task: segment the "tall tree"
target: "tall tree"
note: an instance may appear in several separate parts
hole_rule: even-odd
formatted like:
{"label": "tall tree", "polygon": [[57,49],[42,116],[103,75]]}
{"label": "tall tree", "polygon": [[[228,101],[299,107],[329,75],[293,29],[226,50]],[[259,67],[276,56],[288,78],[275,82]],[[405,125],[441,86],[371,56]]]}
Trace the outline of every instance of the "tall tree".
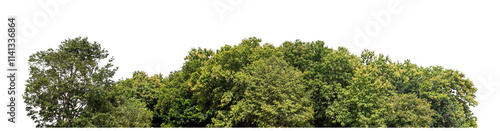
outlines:
{"label": "tall tree", "polygon": [[112,90],[113,81],[110,78],[114,75],[118,68],[114,68],[111,62],[115,59],[112,56],[104,65],[99,61],[108,59],[109,54],[107,50],[103,49],[99,43],[94,42],[90,43],[87,38],[78,37],[73,39],[68,39],[62,42],[57,49],[49,49],[45,51],[40,51],[34,54],[29,57],[30,72],[30,76],[27,81],[26,88],[23,98],[25,99],[26,107],[29,116],[37,123],[37,127],[49,127],[53,126],[60,127],[73,127],[73,123],[76,119],[84,114],[94,115],[89,112],[107,112],[111,110],[111,104],[108,100],[110,96],[106,94]]}

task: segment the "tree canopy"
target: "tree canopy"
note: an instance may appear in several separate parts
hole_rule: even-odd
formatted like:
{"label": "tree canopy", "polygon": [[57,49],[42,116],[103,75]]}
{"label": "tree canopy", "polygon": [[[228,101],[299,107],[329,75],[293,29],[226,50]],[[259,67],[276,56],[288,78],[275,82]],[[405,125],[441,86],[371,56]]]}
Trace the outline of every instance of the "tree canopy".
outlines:
{"label": "tree canopy", "polygon": [[112,88],[114,82],[110,79],[114,74],[118,68],[113,68],[113,58],[109,59],[107,64],[103,65],[99,65],[99,61],[107,58],[109,54],[106,50],[101,48],[100,44],[88,42],[86,38],[79,37],[74,39],[69,39],[62,42],[58,49],[49,49],[45,51],[40,51],[34,54],[29,57],[30,72],[30,76],[27,81],[25,93],[23,95],[28,113],[38,126],[52,126],[73,127],[75,121],[81,117],[93,117],[93,115],[88,115],[89,112],[105,112],[109,110],[109,96],[107,94]]}
{"label": "tree canopy", "polygon": [[262,40],[255,37],[244,39],[239,44],[223,46],[215,51],[199,47],[191,49],[184,58],[185,62],[181,68],[165,76],[158,74],[149,75],[142,71],[133,71],[133,77],[114,82],[109,79],[117,69],[112,66],[112,57],[107,65],[99,66],[99,60],[107,58],[109,54],[96,43],[89,43],[85,37],[65,40],[58,49],[37,52],[30,57],[30,77],[24,97],[29,115],[41,126],[88,127],[477,127],[476,118],[470,108],[478,105],[475,94],[477,90],[471,80],[459,71],[438,66],[422,67],[407,60],[394,62],[387,56],[365,49],[359,56],[349,52],[347,48],[341,47],[335,49],[327,47],[323,41],[303,42],[299,40],[285,42],[277,47],[268,43],[261,44]]}
{"label": "tree canopy", "polygon": [[[246,67],[243,71],[236,74],[235,82],[237,87],[233,88],[233,90],[225,93],[221,101],[222,104],[229,104],[235,98],[235,104],[230,106],[230,111],[219,111],[217,117],[212,118],[213,126],[229,127],[233,126],[248,127],[306,127],[311,126],[310,121],[312,121],[314,112],[312,106],[309,94],[302,83],[302,76],[301,72],[289,65],[283,59],[273,56],[267,59],[262,59],[254,62],[250,65]],[[233,93],[241,92],[240,98],[236,98]]]}

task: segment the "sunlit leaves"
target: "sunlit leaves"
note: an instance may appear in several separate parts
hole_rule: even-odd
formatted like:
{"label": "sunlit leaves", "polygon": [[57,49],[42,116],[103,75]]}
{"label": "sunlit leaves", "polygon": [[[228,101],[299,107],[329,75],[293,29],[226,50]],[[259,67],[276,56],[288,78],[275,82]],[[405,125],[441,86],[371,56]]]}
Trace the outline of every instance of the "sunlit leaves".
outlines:
{"label": "sunlit leaves", "polygon": [[244,94],[241,100],[237,101],[235,105],[232,105],[230,111],[219,115],[213,119],[214,123],[214,126],[240,126],[279,127],[300,127],[311,126],[310,122],[313,118],[313,113],[312,104],[309,98],[309,94],[305,92],[305,89],[302,83],[302,76],[301,72],[288,65],[284,60],[283,60],[274,56],[268,59],[264,59],[257,61],[245,68],[235,80],[240,85],[245,86],[243,90],[241,90]]}

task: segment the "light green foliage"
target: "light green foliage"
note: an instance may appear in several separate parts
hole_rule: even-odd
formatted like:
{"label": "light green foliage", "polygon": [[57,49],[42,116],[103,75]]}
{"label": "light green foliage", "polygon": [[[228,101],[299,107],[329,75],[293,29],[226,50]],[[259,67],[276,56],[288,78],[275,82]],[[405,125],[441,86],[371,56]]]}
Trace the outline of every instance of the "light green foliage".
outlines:
{"label": "light green foliage", "polygon": [[[235,126],[252,127],[256,126],[263,127],[304,127],[311,126],[310,122],[313,118],[314,112],[313,113],[312,103],[309,99],[310,95],[306,93],[305,88],[302,83],[302,73],[290,66],[283,60],[274,56],[268,59],[259,60],[248,66],[242,71],[235,74],[237,86],[244,88],[240,91],[244,93],[241,99],[237,101],[235,105],[231,105],[231,110],[227,112],[220,112],[216,118],[213,118],[213,126],[221,126],[226,127]],[[231,101],[233,94],[233,92],[224,93],[223,102]]]}
{"label": "light green foliage", "polygon": [[112,116],[114,116],[116,125],[113,127],[149,127],[151,126],[151,122],[153,118],[153,111],[152,111],[147,108],[145,103],[138,100],[139,99],[132,98],[128,98],[130,99],[125,99],[126,101],[122,104],[119,105],[121,106],[116,107],[112,113]]}
{"label": "light green foliage", "polygon": [[201,69],[200,76],[196,83],[192,83],[197,87],[193,91],[197,106],[205,112],[213,113],[211,117],[215,117],[220,112],[225,112],[230,110],[232,105],[237,104],[235,103],[244,97],[243,86],[237,86],[236,80],[236,74],[255,61],[273,56],[280,56],[280,54],[273,45],[265,44],[262,46],[258,45],[261,40],[254,37],[252,38],[242,40],[241,44],[233,46],[227,45],[218,50],[216,55],[209,59]]}
{"label": "light green foliage", "polygon": [[160,74],[161,75],[154,75],[150,77],[144,72],[142,71],[135,71],[132,78],[128,78],[117,82],[117,91],[122,94],[128,98],[135,98],[141,101],[141,102],[145,102],[149,110],[154,110],[154,105],[156,105],[158,99],[159,93],[159,89],[165,85],[163,81],[164,77]]}
{"label": "light green foliage", "polygon": [[29,60],[30,70],[30,76],[27,81],[26,88],[23,98],[25,99],[26,107],[29,116],[37,123],[37,127],[48,127],[52,126],[61,127],[73,127],[74,120],[84,115],[94,116],[89,112],[105,112],[111,109],[110,103],[106,101],[110,96],[106,93],[111,90],[113,82],[110,78],[113,76],[117,69],[111,64],[113,58],[109,59],[107,64],[103,65],[99,61],[104,60],[109,56],[108,52],[101,48],[100,44],[87,42],[87,38],[79,38],[64,40],[58,49],[49,49],[45,51],[40,51],[30,56]]}
{"label": "light green foliage", "polygon": [[376,67],[368,66],[360,66],[355,72],[349,86],[346,87],[336,88],[337,98],[327,110],[327,115],[333,119],[332,123],[338,123],[342,126],[355,127],[385,127],[385,121],[383,118],[383,112],[385,112],[388,105],[385,101],[392,95],[393,86],[387,81],[382,81],[378,75]]}
{"label": "light green foliage", "polygon": [[80,117],[75,120],[75,127],[129,127],[127,128],[134,127],[150,127],[153,116],[153,112],[146,108],[146,104],[134,98],[125,98],[124,96],[117,94],[112,94],[119,97],[115,101],[116,107],[114,107],[108,112],[100,112],[92,113],[91,117]]}
{"label": "light green foliage", "polygon": [[[195,95],[204,96],[196,98],[196,100],[199,105],[204,105],[199,108],[204,108],[210,110],[221,110],[228,109],[227,104],[220,103],[221,99],[225,92],[232,90],[235,85],[234,80],[234,75],[241,70],[246,66],[250,64],[254,61],[258,60],[263,57],[269,57],[270,53],[273,52],[274,48],[271,44],[263,47],[259,46],[260,39],[254,38],[247,39],[242,40],[241,44],[232,47],[227,45],[218,50],[216,55],[206,61],[205,66],[201,67],[201,71],[199,74],[199,79],[194,83],[193,81],[192,85],[196,87],[192,90],[197,94]],[[235,96],[238,97],[239,95]]]}
{"label": "light green foliage", "polygon": [[414,94],[399,94],[390,97],[387,101],[389,105],[388,109],[383,117],[386,121],[386,126],[391,127],[431,127],[434,121],[433,121],[432,117],[434,114],[434,110],[431,109],[431,105],[426,100],[420,99]]}

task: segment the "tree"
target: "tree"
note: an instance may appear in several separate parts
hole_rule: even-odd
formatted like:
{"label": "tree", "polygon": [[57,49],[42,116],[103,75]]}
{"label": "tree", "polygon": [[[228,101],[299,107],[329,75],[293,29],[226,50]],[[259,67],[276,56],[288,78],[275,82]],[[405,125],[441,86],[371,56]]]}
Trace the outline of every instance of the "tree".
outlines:
{"label": "tree", "polygon": [[384,115],[386,126],[391,127],[425,127],[427,128],[433,125],[434,121],[432,117],[435,111],[431,109],[431,105],[426,100],[420,99],[414,94],[396,94],[398,95],[391,96],[388,100],[389,106],[387,110]]}
{"label": "tree", "polygon": [[315,104],[315,123],[314,123],[316,127],[337,127],[342,126],[338,123],[333,123],[331,122],[333,118],[329,117],[326,113],[327,109],[336,101],[338,101],[337,96],[338,93],[336,92],[337,88],[341,88],[349,86],[355,70],[360,66],[358,62],[360,61],[358,57],[350,53],[345,47],[340,47],[336,50],[332,51],[332,52],[321,57],[321,61],[318,62],[313,65],[313,69],[305,73],[304,79],[308,81],[306,85],[308,90],[312,91],[312,98]]}
{"label": "tree", "polygon": [[116,107],[112,113],[112,117],[114,115],[116,126],[113,127],[149,127],[153,124],[151,122],[153,118],[153,111],[149,110],[146,106],[148,105],[143,102],[142,102],[137,99],[133,98],[124,99],[127,100],[123,102],[120,106]]}
{"label": "tree", "polygon": [[108,112],[113,108],[108,100],[110,96],[106,94],[112,90],[113,82],[111,78],[119,67],[114,68],[111,62],[115,59],[111,57],[106,65],[100,65],[102,60],[107,59],[109,55],[107,50],[103,49],[99,43],[93,42],[88,42],[88,38],[78,37],[74,39],[68,39],[62,42],[58,49],[49,49],[45,51],[40,51],[34,54],[29,57],[30,72],[30,76],[27,81],[26,88],[23,98],[25,99],[26,107],[29,116],[37,123],[37,127],[74,127],[73,123],[76,119],[85,114],[92,117],[98,112]]}
{"label": "tree", "polygon": [[115,100],[116,100],[114,104],[116,104],[110,111],[106,112],[101,112],[93,113],[88,116],[83,116],[76,119],[74,123],[74,127],[129,127],[127,128],[134,127],[149,127],[152,125],[153,113],[152,111],[148,110],[145,103],[138,100],[134,98],[125,98],[124,95],[117,94],[117,92],[114,92]]}
{"label": "tree", "polygon": [[[154,107],[157,103],[160,92],[160,88],[165,86],[165,80],[161,74],[157,75],[149,76],[143,71],[135,71],[132,78],[126,78],[128,79],[118,81],[116,85],[116,89],[117,95],[122,95],[126,98],[133,98],[140,102],[144,102],[148,110],[149,111],[154,112]],[[158,113],[154,115],[153,123],[149,124],[152,126],[156,126],[157,127],[161,125],[162,120],[158,117]]]}
{"label": "tree", "polygon": [[206,61],[214,55],[214,51],[210,50],[198,48],[199,49],[192,49],[185,58],[186,61],[180,71],[171,72],[165,81],[166,85],[161,87],[158,102],[155,106],[155,111],[158,115],[163,120],[160,126],[165,127],[203,127],[210,122],[210,118],[212,114],[211,110],[207,109],[208,106],[203,104],[197,104],[199,103],[208,101],[206,96],[211,94],[204,94],[196,93],[195,90],[199,90],[199,80],[202,69],[206,64]]}
{"label": "tree", "polygon": [[383,118],[383,114],[387,109],[388,104],[385,102],[393,93],[393,86],[387,81],[381,81],[377,73],[377,68],[370,66],[360,66],[355,72],[349,86],[339,88],[335,88],[335,91],[337,99],[328,108],[326,113],[331,119],[333,123],[337,123],[345,127],[386,127],[385,121]]}
{"label": "tree", "polygon": [[[167,86],[161,89],[161,93],[159,101],[155,108],[165,121],[162,125],[168,127],[196,127],[205,126],[211,122],[211,118],[215,116],[217,112],[229,110],[231,105],[236,104],[231,102],[226,103],[223,96],[227,96],[227,93],[233,91],[235,83],[235,74],[254,61],[274,55],[278,54],[275,47],[269,44],[264,44],[263,46],[259,46],[260,39],[254,37],[243,40],[239,45],[232,46],[226,45],[217,50],[217,54],[210,50],[200,48],[191,50],[185,59],[186,61],[180,71],[171,72],[167,79]],[[242,92],[236,91],[235,101],[240,98]]]}
{"label": "tree", "polygon": [[[238,126],[251,127],[255,126],[264,127],[305,127],[312,126],[312,122],[314,114],[312,103],[310,100],[310,94],[305,89],[302,83],[302,73],[290,66],[280,58],[274,56],[267,59],[259,60],[248,66],[241,72],[235,74],[237,87],[241,88],[240,92],[244,93],[241,99],[237,101],[235,105],[231,105],[231,111],[219,111],[217,118],[212,118],[213,126],[221,126],[225,127]],[[226,92],[223,97],[222,103],[229,103],[237,92]]]}
{"label": "tree", "polygon": [[[159,99],[154,109],[164,121],[161,126],[168,127],[222,127],[255,126],[266,127],[271,126],[302,127],[306,126],[327,127],[477,127],[476,118],[470,110],[470,106],[477,105],[474,94],[477,89],[473,85],[462,73],[440,67],[420,67],[407,60],[403,63],[391,61],[388,56],[381,54],[377,55],[372,51],[366,50],[359,56],[350,53],[346,48],[340,47],[336,50],[326,47],[322,41],[308,42],[302,42],[298,39],[294,42],[287,41],[277,48],[270,44],[266,43],[260,47],[261,39],[251,37],[243,40],[240,44],[232,46],[226,45],[215,51],[199,48],[190,51],[181,70],[172,72],[166,79],[166,86],[161,88]],[[272,93],[289,89],[304,89],[294,94]],[[286,118],[287,114],[293,116],[300,116],[304,121],[299,122]],[[281,87],[288,82],[295,86]],[[289,73],[281,73],[281,69],[285,70]],[[273,65],[278,65],[283,68],[277,68]],[[309,108],[313,108],[313,112],[309,112]],[[289,110],[301,111],[293,113]],[[272,57],[276,62],[270,62]],[[274,72],[267,69],[278,70]]]}
{"label": "tree", "polygon": [[431,108],[437,112],[433,117],[434,121],[435,119],[434,127],[477,127],[476,123],[477,119],[470,110],[470,106],[475,106],[479,103],[474,100],[476,96],[475,95],[477,88],[474,87],[473,83],[460,72],[455,70],[446,69],[440,66],[433,66],[423,69],[422,77],[426,80],[419,85],[421,86],[419,92],[421,94],[420,97],[427,99],[431,103],[432,107]]}

